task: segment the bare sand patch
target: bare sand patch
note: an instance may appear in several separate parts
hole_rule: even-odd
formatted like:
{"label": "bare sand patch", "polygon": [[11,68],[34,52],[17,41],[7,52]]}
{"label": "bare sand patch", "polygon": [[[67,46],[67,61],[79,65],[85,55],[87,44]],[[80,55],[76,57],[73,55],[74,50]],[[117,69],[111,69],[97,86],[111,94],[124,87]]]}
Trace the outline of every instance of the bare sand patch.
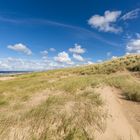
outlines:
{"label": "bare sand patch", "polygon": [[[105,87],[101,87],[95,90],[102,95],[101,96],[105,102],[105,109],[107,110],[108,114],[108,116],[106,124],[106,129],[104,133],[101,133],[97,132],[96,136],[96,140],[140,140],[140,136],[137,132],[134,126],[135,126],[135,123],[134,123],[128,119],[129,117],[127,112],[125,111],[123,111],[131,106],[130,104],[128,105],[122,100],[124,99],[120,99],[117,95],[119,95],[117,90],[113,88],[107,86]],[[130,114],[132,115],[130,108],[128,112],[131,112]],[[125,105],[125,106],[122,105],[126,104]],[[132,116],[130,117],[133,118]],[[134,107],[133,109],[135,109]],[[137,111],[136,109],[135,111]]]}
{"label": "bare sand patch", "polygon": [[15,77],[11,77],[9,76],[7,77],[0,77],[0,81],[3,81],[15,79]]}

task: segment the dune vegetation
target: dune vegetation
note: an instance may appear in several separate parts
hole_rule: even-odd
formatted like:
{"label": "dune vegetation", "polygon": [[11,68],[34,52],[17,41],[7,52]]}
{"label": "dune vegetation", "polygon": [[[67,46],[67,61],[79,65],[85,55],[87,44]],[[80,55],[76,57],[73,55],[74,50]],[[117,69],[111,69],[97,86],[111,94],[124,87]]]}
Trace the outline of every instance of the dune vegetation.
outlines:
{"label": "dune vegetation", "polygon": [[95,139],[95,131],[104,132],[106,123],[107,114],[103,107],[105,103],[95,89],[102,85],[107,85],[120,89],[124,98],[124,99],[133,101],[140,102],[140,55],[129,55],[99,64],[94,64],[86,66],[82,66],[74,68],[68,68],[56,70],[52,70],[47,72],[37,72],[26,74],[12,76],[15,77],[9,80],[1,80],[0,83],[0,139],[21,140],[89,140]]}

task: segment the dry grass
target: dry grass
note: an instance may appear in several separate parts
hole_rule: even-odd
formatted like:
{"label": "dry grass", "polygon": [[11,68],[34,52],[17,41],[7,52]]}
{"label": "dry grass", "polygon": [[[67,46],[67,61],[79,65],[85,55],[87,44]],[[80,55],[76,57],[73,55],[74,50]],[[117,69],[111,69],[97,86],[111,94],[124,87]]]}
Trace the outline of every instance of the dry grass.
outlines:
{"label": "dry grass", "polygon": [[[0,81],[0,139],[21,140],[25,139],[26,140],[47,140],[45,139],[54,140],[85,140],[94,139],[94,131],[103,131],[106,117],[106,112],[102,112],[103,104],[102,100],[98,94],[94,92],[94,88],[102,84],[107,84],[121,89],[124,94],[124,98],[135,101],[140,101],[140,88],[139,79],[133,76],[128,72],[122,75],[122,71],[139,71],[140,64],[140,57],[135,55],[133,56],[129,56],[110,61],[102,64],[93,65],[82,67],[73,68],[56,70],[46,72],[32,73],[23,75],[19,75],[10,80]],[[47,95],[43,96],[42,97],[42,93]],[[112,73],[117,72],[117,75]]]}
{"label": "dry grass", "polygon": [[131,77],[133,76],[129,74],[125,75],[110,76],[109,78],[105,79],[106,84],[107,83],[111,86],[113,86],[122,90],[122,92],[125,98],[129,100],[140,102],[140,81],[138,81],[135,77]]}
{"label": "dry grass", "polygon": [[129,55],[127,56],[121,57],[110,61],[104,62],[100,64],[96,64],[88,66],[76,68],[71,70],[74,72],[72,73],[81,74],[79,75],[84,75],[101,74],[109,74],[122,71],[126,70],[131,71],[140,71],[140,55]]}
{"label": "dry grass", "polygon": [[[49,139],[54,139],[58,140],[67,139],[77,139],[81,140],[94,139],[94,132],[98,130],[99,131],[103,131],[104,127],[105,117],[106,116],[105,112],[102,112],[102,107],[103,103],[99,95],[95,93],[93,88],[100,83],[101,78],[98,75],[93,77],[89,76],[81,76],[65,78],[60,78],[52,83],[47,82],[48,74],[44,73],[35,73],[37,74],[19,76],[18,78],[11,81],[3,81],[0,86],[4,88],[1,88],[4,97],[2,97],[8,104],[1,104],[0,113],[1,113],[0,120],[0,139],[19,139],[23,140],[24,139],[28,140],[33,139],[38,139],[42,140]],[[32,97],[42,95],[37,95],[41,92],[44,92],[44,90],[49,91],[49,95],[45,101],[30,106],[26,109],[27,104],[31,102]],[[28,88],[25,87],[29,84]],[[34,85],[37,84],[37,87]]]}
{"label": "dry grass", "polygon": [[8,116],[0,119],[1,128],[0,135],[1,133],[0,139],[8,138],[15,139],[24,139],[28,140],[33,139],[43,140],[48,139],[55,139],[59,140],[66,139],[81,139],[85,140],[90,139],[94,139],[94,132],[98,130],[102,131],[104,126],[103,126],[105,118],[105,114],[102,110],[102,101],[99,96],[98,94],[94,93],[93,89],[91,90],[85,90],[81,92],[73,94],[65,92],[60,92],[60,94],[54,94],[52,93],[47,100],[39,105],[34,107],[29,110],[25,110],[25,112],[19,112],[18,116],[16,113]]}

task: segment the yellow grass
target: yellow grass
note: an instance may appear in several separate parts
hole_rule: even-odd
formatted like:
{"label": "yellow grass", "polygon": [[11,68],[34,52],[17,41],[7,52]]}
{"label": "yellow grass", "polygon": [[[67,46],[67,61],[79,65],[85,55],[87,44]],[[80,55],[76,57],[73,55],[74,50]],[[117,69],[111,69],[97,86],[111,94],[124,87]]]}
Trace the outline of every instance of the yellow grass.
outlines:
{"label": "yellow grass", "polygon": [[49,72],[41,72],[26,74],[15,76],[11,79],[3,81],[0,81],[0,139],[27,140],[71,140],[85,140],[94,139],[94,133],[97,131],[104,131],[106,117],[106,113],[103,109],[104,104],[99,94],[95,92],[94,88],[100,85],[105,84],[121,89],[124,96],[127,99],[135,101],[140,101],[140,82],[138,77],[132,76],[134,71],[139,73],[140,69],[140,55],[133,55],[102,63],[104,64],[96,64],[88,66],[79,67],[48,71]]}

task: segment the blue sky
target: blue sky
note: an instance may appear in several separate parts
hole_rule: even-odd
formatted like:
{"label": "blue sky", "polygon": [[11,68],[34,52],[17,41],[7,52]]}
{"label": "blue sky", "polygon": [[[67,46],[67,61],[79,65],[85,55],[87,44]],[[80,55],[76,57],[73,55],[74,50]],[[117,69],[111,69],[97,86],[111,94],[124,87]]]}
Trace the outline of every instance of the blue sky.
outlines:
{"label": "blue sky", "polygon": [[105,60],[111,59],[132,53],[140,53],[140,0],[129,0],[125,1],[119,0],[67,0],[18,0],[0,0],[0,70],[44,70],[65,67],[96,63],[101,62]]}

